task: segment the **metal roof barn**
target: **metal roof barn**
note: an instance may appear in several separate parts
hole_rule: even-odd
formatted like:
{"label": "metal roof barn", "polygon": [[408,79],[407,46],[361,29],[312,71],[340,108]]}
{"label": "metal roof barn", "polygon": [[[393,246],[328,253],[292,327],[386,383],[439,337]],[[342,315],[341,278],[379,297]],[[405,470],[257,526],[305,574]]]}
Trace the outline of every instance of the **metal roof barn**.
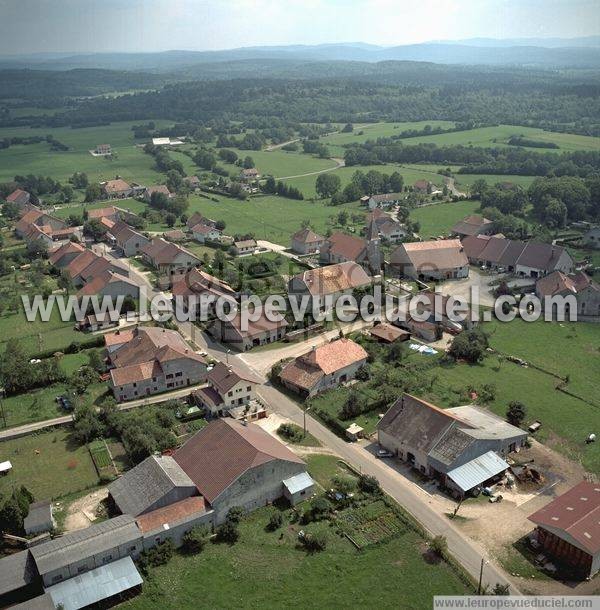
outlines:
{"label": "metal roof barn", "polygon": [[508,462],[506,462],[493,451],[488,452],[477,458],[447,473],[447,475],[462,491],[466,492],[481,484],[509,468]]}
{"label": "metal roof barn", "polygon": [[311,487],[315,485],[314,481],[307,472],[303,472],[284,480],[283,484],[290,494],[294,495],[295,494]]}
{"label": "metal roof barn", "polygon": [[117,595],[142,584],[143,580],[130,557],[126,557],[119,560],[47,588],[46,592],[50,594],[56,607],[60,605],[66,610],[77,610]]}

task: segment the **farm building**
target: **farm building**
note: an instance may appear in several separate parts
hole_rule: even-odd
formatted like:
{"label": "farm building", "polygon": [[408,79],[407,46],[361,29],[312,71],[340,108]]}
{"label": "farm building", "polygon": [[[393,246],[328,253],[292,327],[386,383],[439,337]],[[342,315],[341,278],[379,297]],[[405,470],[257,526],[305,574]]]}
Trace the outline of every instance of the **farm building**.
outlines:
{"label": "farm building", "polygon": [[[566,275],[559,271],[555,271],[550,274],[537,280],[535,291],[543,306],[547,297],[570,297],[575,304],[578,320],[590,322],[600,322],[600,286],[582,271],[577,272],[571,275]],[[565,318],[568,320],[572,303],[565,302]],[[553,318],[557,318],[558,306],[553,305]]]}
{"label": "farm building", "polygon": [[242,351],[246,351],[254,347],[271,343],[282,339],[286,334],[286,328],[288,324],[285,318],[270,320],[263,309],[258,320],[248,320],[245,329],[243,326],[241,316],[239,312],[232,320],[215,320],[207,330],[216,340],[233,346]]}
{"label": "farm building", "polygon": [[476,235],[488,235],[492,232],[494,224],[491,220],[485,218],[480,215],[469,215],[455,224],[450,231],[452,235],[454,235],[462,239],[464,237]]}
{"label": "farm building", "polygon": [[469,276],[469,264],[462,245],[458,239],[453,240],[445,240],[405,243],[398,246],[392,253],[390,259],[390,270],[397,275],[422,280],[462,279]]}

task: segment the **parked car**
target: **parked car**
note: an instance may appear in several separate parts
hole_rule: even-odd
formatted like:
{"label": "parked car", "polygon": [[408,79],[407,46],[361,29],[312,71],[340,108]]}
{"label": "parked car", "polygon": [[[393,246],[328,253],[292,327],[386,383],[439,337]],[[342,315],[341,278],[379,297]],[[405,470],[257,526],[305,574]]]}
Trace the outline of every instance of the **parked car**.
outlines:
{"label": "parked car", "polygon": [[376,457],[381,459],[382,458],[389,458],[394,457],[393,453],[389,451],[384,449],[381,449],[377,451]]}

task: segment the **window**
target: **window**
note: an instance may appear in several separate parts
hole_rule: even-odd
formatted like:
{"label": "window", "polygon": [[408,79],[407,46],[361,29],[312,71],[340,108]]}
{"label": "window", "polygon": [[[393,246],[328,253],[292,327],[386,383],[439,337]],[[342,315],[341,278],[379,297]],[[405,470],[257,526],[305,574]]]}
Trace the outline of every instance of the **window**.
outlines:
{"label": "window", "polygon": [[251,386],[247,386],[247,392],[251,392]]}
{"label": "window", "polygon": [[103,556],[102,562],[105,564],[111,562],[113,558],[112,555],[108,555],[104,557]]}
{"label": "window", "polygon": [[134,389],[136,386],[137,388],[137,384],[135,381],[133,384]]}
{"label": "window", "polygon": [[80,565],[77,569],[78,574],[82,573],[86,571],[87,571],[87,566],[85,565],[81,566]]}
{"label": "window", "polygon": [[175,375],[175,377],[180,377],[182,376],[182,372],[177,372]]}
{"label": "window", "polygon": [[171,373],[172,374],[167,374],[166,377],[166,379],[171,379],[173,378],[173,374]]}
{"label": "window", "polygon": [[61,575],[57,575],[52,578],[52,582],[56,583],[57,582],[61,581],[63,578],[63,576]]}
{"label": "window", "polygon": [[229,391],[228,394],[229,397],[233,396],[233,391]]}
{"label": "window", "polygon": [[167,388],[172,388],[174,387],[174,383],[172,382],[168,383],[167,384]]}

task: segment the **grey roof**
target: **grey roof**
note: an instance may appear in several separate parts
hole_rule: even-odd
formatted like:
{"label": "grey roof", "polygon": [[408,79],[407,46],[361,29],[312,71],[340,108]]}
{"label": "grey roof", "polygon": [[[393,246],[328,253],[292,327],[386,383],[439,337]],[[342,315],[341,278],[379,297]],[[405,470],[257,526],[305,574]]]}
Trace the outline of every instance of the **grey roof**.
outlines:
{"label": "grey roof", "polygon": [[454,426],[446,432],[429,453],[429,456],[440,461],[448,466],[461,456],[464,451],[475,441],[469,434],[469,432]]}
{"label": "grey roof", "polygon": [[291,495],[307,489],[315,485],[314,481],[306,471],[295,475],[287,479],[283,480],[283,484]]}
{"label": "grey roof", "polygon": [[461,489],[466,492],[483,483],[489,479],[503,472],[509,468],[508,462],[506,462],[493,451],[488,452],[447,473],[447,476]]}
{"label": "grey roof", "polygon": [[465,431],[470,437],[481,439],[509,439],[527,436],[525,431],[508,423],[499,417],[474,406],[468,405],[467,406],[455,407],[446,410],[464,422],[468,423],[473,428]]}
{"label": "grey roof", "polygon": [[129,515],[122,515],[80,530],[75,531],[33,547],[30,550],[40,574],[45,574],[112,549],[120,545],[125,545],[141,538],[141,533],[133,517]]}
{"label": "grey roof", "polygon": [[52,515],[52,510],[50,501],[42,501],[30,504],[28,514],[24,521],[24,528],[27,534],[28,533],[33,530],[40,531],[44,528],[49,532],[54,526]]}
{"label": "grey roof", "polygon": [[32,583],[37,576],[32,557],[28,549],[0,559],[0,596],[26,586]]}
{"label": "grey roof", "polygon": [[16,609],[27,610],[56,610],[56,607],[49,593],[45,593],[25,602],[16,605],[11,607],[12,610],[18,610]]}
{"label": "grey roof", "polygon": [[52,586],[46,589],[56,606],[61,605],[66,610],[78,610],[114,596],[142,584],[143,580],[130,557],[126,557],[112,563],[105,565]]}
{"label": "grey roof", "polygon": [[141,514],[151,508],[162,498],[177,487],[188,487],[195,488],[194,483],[171,456],[151,456],[109,485],[109,492],[122,513],[126,513],[136,516]]}

